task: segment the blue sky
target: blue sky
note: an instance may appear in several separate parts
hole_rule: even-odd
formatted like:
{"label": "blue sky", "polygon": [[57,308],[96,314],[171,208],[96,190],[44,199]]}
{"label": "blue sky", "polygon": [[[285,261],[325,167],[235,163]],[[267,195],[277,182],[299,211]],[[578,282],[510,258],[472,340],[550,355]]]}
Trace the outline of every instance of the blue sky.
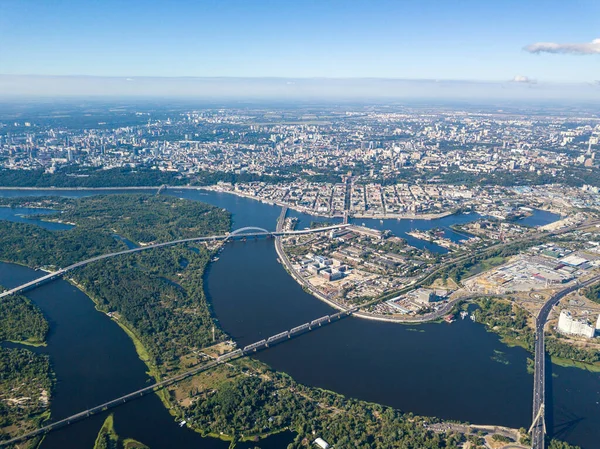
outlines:
{"label": "blue sky", "polygon": [[600,54],[529,53],[522,48],[538,42],[565,43],[588,43],[600,37],[600,1],[476,0],[361,1],[313,0],[296,1],[234,0],[157,1],[113,0],[0,0],[0,74],[192,77],[373,77],[412,79],[507,80],[520,76],[544,82],[593,82],[600,79]]}

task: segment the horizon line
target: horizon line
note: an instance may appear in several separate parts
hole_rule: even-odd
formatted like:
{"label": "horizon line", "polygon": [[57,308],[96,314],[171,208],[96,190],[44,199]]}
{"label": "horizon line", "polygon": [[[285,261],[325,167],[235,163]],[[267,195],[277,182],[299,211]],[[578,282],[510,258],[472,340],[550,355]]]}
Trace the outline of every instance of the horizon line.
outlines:
{"label": "horizon line", "polygon": [[215,75],[211,76],[205,75],[182,75],[172,76],[150,75],[105,75],[83,74],[20,74],[0,73],[0,77],[34,77],[57,78],[87,78],[120,79],[132,80],[139,79],[196,79],[217,80],[221,79],[242,80],[327,80],[335,81],[338,80],[347,81],[358,80],[373,81],[396,81],[419,82],[431,82],[435,83],[450,82],[456,82],[490,84],[499,83],[528,84],[555,84],[560,85],[567,84],[576,85],[580,84],[585,85],[592,85],[600,83],[598,80],[583,81],[547,81],[535,79],[530,79],[525,76],[525,81],[516,79],[519,75],[512,79],[473,79],[451,78],[413,78],[391,77],[364,76],[360,77],[320,76],[245,76]]}

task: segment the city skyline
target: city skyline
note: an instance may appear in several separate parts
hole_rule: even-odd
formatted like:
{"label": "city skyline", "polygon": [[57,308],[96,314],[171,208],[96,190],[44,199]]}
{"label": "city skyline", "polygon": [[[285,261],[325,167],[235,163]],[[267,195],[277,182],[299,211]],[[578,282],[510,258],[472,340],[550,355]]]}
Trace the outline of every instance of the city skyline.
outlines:
{"label": "city skyline", "polygon": [[600,439],[600,95],[600,0],[295,0],[0,0],[0,405],[0,448],[54,449],[408,449],[594,449]]}

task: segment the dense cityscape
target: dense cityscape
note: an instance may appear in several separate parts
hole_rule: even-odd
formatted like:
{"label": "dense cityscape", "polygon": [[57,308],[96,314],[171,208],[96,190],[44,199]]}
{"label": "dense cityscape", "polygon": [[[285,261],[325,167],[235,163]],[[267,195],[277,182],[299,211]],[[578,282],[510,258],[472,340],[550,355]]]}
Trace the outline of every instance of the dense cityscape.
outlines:
{"label": "dense cityscape", "polygon": [[391,0],[119,1],[0,1],[0,449],[598,449],[600,438],[600,74],[599,2]]}
{"label": "dense cityscape", "polygon": [[[170,196],[209,195],[217,206],[231,196],[281,209],[275,246],[278,258],[294,281],[337,312],[240,348],[231,340],[177,348],[176,371],[187,377],[184,367],[196,373],[206,365],[225,363],[335,321],[346,314],[376,322],[404,323],[447,322],[469,319],[492,328],[506,342],[533,351],[540,337],[529,331],[548,303],[555,306],[547,315],[545,350],[559,363],[596,369],[600,350],[600,303],[596,281],[600,264],[598,221],[600,206],[596,153],[600,131],[600,120],[594,112],[557,110],[551,115],[515,109],[510,112],[460,107],[387,107],[280,108],[276,110],[253,107],[171,111],[161,106],[108,108],[98,103],[61,110],[12,111],[0,117],[0,172],[6,193],[40,188],[45,197],[3,198],[3,205],[24,210],[65,210],[51,222],[81,228],[100,211],[54,199],[59,195],[113,188],[146,190]],[[538,406],[530,437],[524,429],[495,431],[479,442],[487,446],[493,441],[531,442],[537,449],[544,424],[543,406]],[[128,218],[115,216],[115,232],[129,248],[150,250],[160,242],[152,230],[133,234],[116,223]],[[189,381],[182,380],[168,388],[172,403],[185,416],[199,397]],[[125,305],[109,305],[106,316],[137,333],[141,331]],[[226,247],[218,238],[200,245],[216,264]],[[244,240],[271,232],[251,226],[223,239]],[[157,358],[156,380],[170,386],[173,362],[164,366]],[[42,263],[48,279],[65,275],[64,263]],[[50,403],[47,384],[36,407],[44,411]],[[452,430],[468,437],[462,447],[477,447],[465,427]],[[181,425],[208,427],[188,417]],[[66,211],[73,207],[88,211],[89,217]],[[447,432],[449,428],[436,424],[434,433]],[[18,230],[6,230],[7,244]],[[326,439],[316,438],[315,445],[328,446]],[[90,282],[74,274],[73,283]],[[540,371],[538,358],[530,369]],[[171,236],[185,235],[173,229]],[[4,258],[15,260],[9,251]]]}
{"label": "dense cityscape", "polygon": [[460,171],[479,175],[501,171],[538,174],[556,177],[570,168],[597,167],[596,154],[600,132],[600,118],[594,113],[556,110],[551,114],[534,111],[491,109],[481,111],[476,108],[340,107],[332,110],[318,108],[269,110],[261,109],[224,109],[204,111],[193,110],[170,114],[160,110],[156,113],[109,109],[107,121],[114,123],[119,118],[139,123],[131,126],[111,126],[106,121],[80,130],[66,118],[61,126],[56,124],[62,115],[44,115],[37,120],[22,121],[17,113],[14,120],[3,120],[0,126],[2,167],[10,169],[42,169],[52,172],[65,165],[107,168],[124,167],[144,167],[190,175],[203,171],[271,176],[286,176],[292,174],[343,176],[349,171],[367,178],[392,178],[408,166],[417,171],[446,173]]}

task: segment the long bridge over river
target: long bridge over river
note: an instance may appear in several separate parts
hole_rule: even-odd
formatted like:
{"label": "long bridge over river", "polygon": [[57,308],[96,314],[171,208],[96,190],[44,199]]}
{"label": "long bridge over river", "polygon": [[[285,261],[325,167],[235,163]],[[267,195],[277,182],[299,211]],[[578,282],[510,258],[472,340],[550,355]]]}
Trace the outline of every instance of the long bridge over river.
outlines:
{"label": "long bridge over river", "polygon": [[97,256],[81,261],[47,274],[41,277],[29,282],[0,293],[0,298],[20,293],[39,286],[62,276],[69,272],[94,262],[103,260],[122,255],[135,253],[163,247],[186,243],[203,242],[226,241],[238,239],[265,237],[277,237],[281,236],[310,234],[324,232],[349,226],[348,224],[339,224],[330,226],[312,229],[289,231],[285,231],[277,230],[273,232],[257,227],[245,227],[226,234],[183,239],[167,242],[153,244]]}
{"label": "long bridge over river", "polygon": [[12,439],[0,442],[0,447],[4,447],[19,443],[38,436],[44,435],[50,432],[74,423],[146,395],[223,364],[268,348],[303,334],[340,320],[354,313],[359,308],[355,307],[346,311],[324,316],[274,335],[270,337],[245,346],[243,349],[238,349],[222,355],[197,367],[122,396],[89,409],[83,411]]}
{"label": "long bridge over river", "polygon": [[600,281],[600,274],[580,283],[578,282],[559,291],[548,299],[539,312],[535,320],[535,336],[536,334],[535,348],[533,402],[533,421],[529,431],[532,437],[532,449],[544,449],[547,431],[545,421],[545,384],[546,374],[545,367],[546,363],[545,344],[545,337],[544,330],[550,313],[553,307],[565,296],[581,288],[584,288]]}
{"label": "long bridge over river", "polygon": [[[65,418],[33,431],[0,443],[1,448],[42,435],[153,392],[220,365],[265,349],[359,312],[360,308],[372,304],[370,302],[358,307],[348,308],[331,315],[324,316],[248,345],[243,348],[232,351],[190,370],[155,383],[141,389]],[[319,228],[293,231],[282,231],[283,220],[288,210],[284,207],[278,221],[276,231],[272,232],[262,228],[252,227],[245,227],[226,234],[183,239],[140,247],[93,257],[60,269],[22,285],[0,293],[0,298],[26,291],[58,278],[75,269],[97,261],[156,248],[195,242],[228,241],[242,238],[263,237],[277,237],[276,244],[280,245],[279,237],[289,235],[300,235],[324,232],[349,226],[347,223]],[[530,429],[533,449],[544,449],[546,429],[545,424],[545,361],[544,328],[552,307],[568,294],[576,290],[600,281],[600,274],[580,284],[572,285],[556,293],[544,305],[536,318],[535,369],[534,377],[533,422]],[[562,230],[553,234],[568,232]]]}

